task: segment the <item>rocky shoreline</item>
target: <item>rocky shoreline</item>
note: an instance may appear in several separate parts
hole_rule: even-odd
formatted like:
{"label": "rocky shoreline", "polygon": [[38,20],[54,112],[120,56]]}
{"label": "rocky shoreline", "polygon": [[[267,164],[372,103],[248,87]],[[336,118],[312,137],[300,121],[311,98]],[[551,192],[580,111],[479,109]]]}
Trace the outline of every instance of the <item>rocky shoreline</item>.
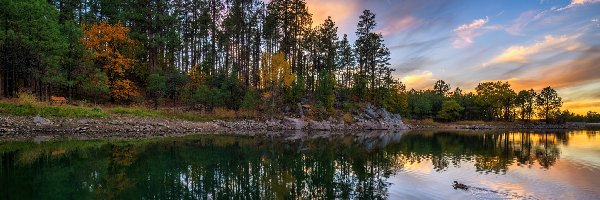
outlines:
{"label": "rocky shoreline", "polygon": [[402,121],[399,115],[390,113],[383,109],[370,107],[360,114],[353,116],[353,122],[348,123],[340,119],[331,118],[327,120],[317,121],[306,118],[297,118],[285,117],[262,120],[244,120],[228,121],[218,120],[207,122],[196,122],[147,117],[121,116],[106,118],[70,118],[52,117],[46,118],[37,116],[33,117],[5,116],[0,116],[0,139],[23,138],[21,139],[32,138],[42,135],[48,135],[61,137],[94,138],[110,138],[114,137],[125,138],[135,138],[161,136],[176,136],[180,135],[218,132],[227,133],[237,133],[247,135],[252,135],[277,131],[304,131],[353,132],[377,130],[405,130],[409,128]]}
{"label": "rocky shoreline", "polygon": [[207,122],[196,122],[148,117],[124,116],[116,116],[108,118],[77,118],[45,117],[0,116],[0,140],[28,139],[43,136],[90,139],[103,138],[137,138],[175,136],[194,134],[222,133],[254,136],[259,135],[266,135],[279,132],[306,132],[310,133],[319,132],[350,134],[371,131],[378,131],[418,130],[431,129],[454,130],[539,130],[562,129],[580,129],[585,128],[585,124],[577,123],[570,123],[558,125],[539,123],[504,123],[465,125],[455,124],[426,125],[414,124],[405,124],[399,115],[390,113],[383,109],[367,106],[367,108],[353,115],[352,122],[347,122],[341,119],[331,118],[326,120],[318,121],[307,118],[280,117],[263,120],[242,120],[228,121],[218,120]]}

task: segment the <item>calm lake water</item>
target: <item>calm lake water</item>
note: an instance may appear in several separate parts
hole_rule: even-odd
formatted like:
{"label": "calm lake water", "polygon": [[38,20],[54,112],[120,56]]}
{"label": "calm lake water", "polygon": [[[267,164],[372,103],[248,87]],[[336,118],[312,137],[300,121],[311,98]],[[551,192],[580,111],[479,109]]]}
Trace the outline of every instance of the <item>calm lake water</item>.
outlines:
{"label": "calm lake water", "polygon": [[[211,135],[137,140],[51,141],[38,143],[30,142],[0,142],[0,199],[595,199],[600,198],[600,131],[538,132],[472,132],[414,131],[410,132],[376,132],[355,136],[293,135],[289,137],[259,138]],[[469,186],[467,190],[452,188],[453,180]]]}

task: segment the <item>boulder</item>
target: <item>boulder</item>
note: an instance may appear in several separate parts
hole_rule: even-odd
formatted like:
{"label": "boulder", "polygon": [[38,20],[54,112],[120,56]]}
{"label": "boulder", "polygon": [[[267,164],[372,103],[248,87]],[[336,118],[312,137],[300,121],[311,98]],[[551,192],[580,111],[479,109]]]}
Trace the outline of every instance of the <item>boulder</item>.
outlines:
{"label": "boulder", "polygon": [[36,117],[33,117],[32,121],[37,125],[51,125],[52,123],[51,121],[45,118],[38,116],[34,116]]}
{"label": "boulder", "polygon": [[300,130],[307,126],[307,124],[304,120],[297,118],[293,118],[285,117],[284,120],[283,124],[284,126],[289,128],[290,129],[296,130]]}

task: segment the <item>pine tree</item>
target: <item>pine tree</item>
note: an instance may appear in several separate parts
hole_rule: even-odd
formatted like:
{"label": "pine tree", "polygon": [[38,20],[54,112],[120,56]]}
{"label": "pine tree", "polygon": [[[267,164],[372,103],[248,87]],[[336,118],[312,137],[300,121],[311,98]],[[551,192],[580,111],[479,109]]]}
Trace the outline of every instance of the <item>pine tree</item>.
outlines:
{"label": "pine tree", "polygon": [[338,46],[337,55],[337,66],[340,71],[341,75],[340,84],[341,85],[346,88],[349,88],[352,82],[352,79],[355,68],[355,59],[352,47],[349,42],[346,34],[345,33],[342,39],[337,46]]}

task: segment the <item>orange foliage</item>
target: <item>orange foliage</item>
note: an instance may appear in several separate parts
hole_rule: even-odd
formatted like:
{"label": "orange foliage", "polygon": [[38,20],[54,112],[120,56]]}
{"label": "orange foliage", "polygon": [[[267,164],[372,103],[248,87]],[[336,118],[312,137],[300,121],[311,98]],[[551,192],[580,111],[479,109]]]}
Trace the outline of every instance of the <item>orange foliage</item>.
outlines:
{"label": "orange foliage", "polygon": [[132,81],[128,80],[117,80],[112,82],[111,87],[111,96],[116,100],[120,100],[124,101],[131,100],[135,97],[139,97],[140,95],[137,88]]}
{"label": "orange foliage", "polygon": [[139,93],[133,82],[125,78],[126,73],[133,68],[135,60],[127,57],[122,50],[130,50],[136,45],[135,41],[128,36],[130,29],[124,26],[120,23],[114,24],[109,24],[105,22],[100,22],[89,26],[84,24],[82,27],[84,31],[84,35],[81,39],[81,41],[94,55],[95,62],[101,66],[102,70],[108,77],[111,90],[111,97],[116,100],[128,100],[139,95]]}

